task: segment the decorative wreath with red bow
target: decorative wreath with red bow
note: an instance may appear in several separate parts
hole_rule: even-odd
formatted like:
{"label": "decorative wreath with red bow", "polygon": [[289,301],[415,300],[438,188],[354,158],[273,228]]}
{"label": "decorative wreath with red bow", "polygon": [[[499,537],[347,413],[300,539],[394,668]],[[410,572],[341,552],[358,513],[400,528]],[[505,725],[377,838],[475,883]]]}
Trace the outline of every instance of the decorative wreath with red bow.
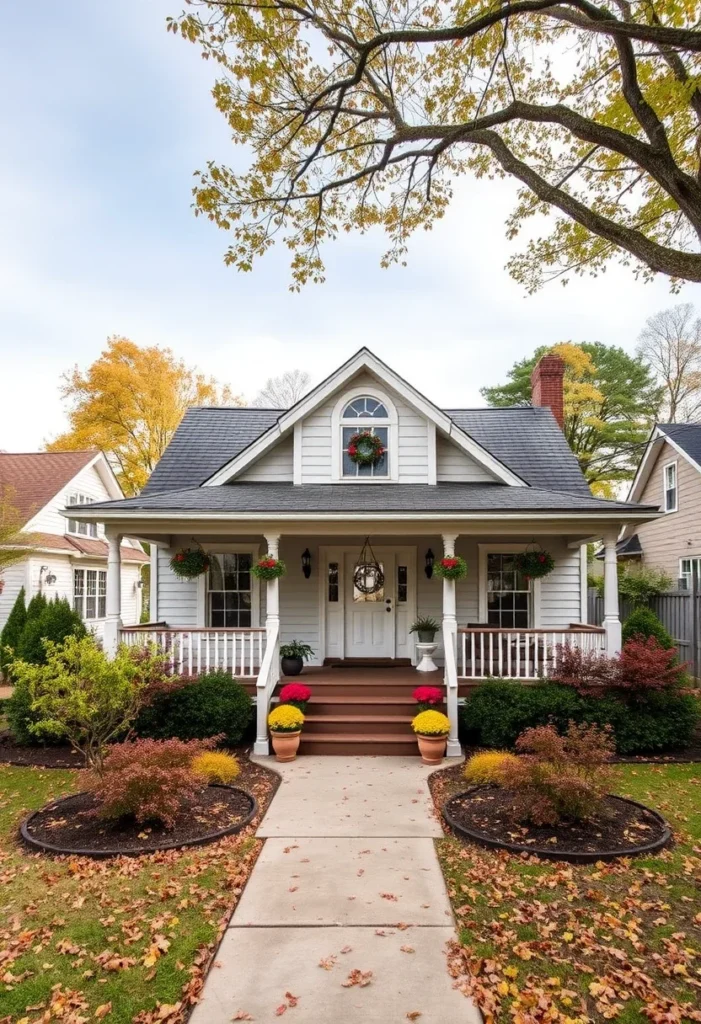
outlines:
{"label": "decorative wreath with red bow", "polygon": [[368,431],[361,431],[352,435],[348,443],[347,452],[351,460],[358,465],[376,465],[385,453],[386,449],[380,437]]}

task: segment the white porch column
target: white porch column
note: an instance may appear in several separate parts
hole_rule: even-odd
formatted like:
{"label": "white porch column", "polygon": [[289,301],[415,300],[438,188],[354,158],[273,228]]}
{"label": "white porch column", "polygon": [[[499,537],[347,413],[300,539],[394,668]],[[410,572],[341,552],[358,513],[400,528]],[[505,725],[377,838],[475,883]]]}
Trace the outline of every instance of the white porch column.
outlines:
{"label": "white porch column", "polygon": [[[254,754],[258,756],[268,756],[269,746],[267,720],[270,696],[279,678],[279,627],[280,623],[279,610],[279,578],[266,581],[266,650],[264,661],[270,668],[270,675],[266,679],[261,675],[257,686],[256,739],[254,746]],[[279,555],[280,534],[268,534],[264,536],[266,544],[266,553],[277,559]],[[275,650],[269,650],[272,642],[275,646]]]}
{"label": "white porch column", "polygon": [[[454,580],[443,579],[443,613],[442,628],[445,656],[445,678],[447,711],[451,726],[446,751],[448,757],[461,756],[462,752],[458,738],[458,695],[457,672],[457,625],[456,584]],[[443,557],[454,557],[457,534],[443,534],[442,538],[443,542]]]}
{"label": "white porch column", "polygon": [[617,542],[617,533],[609,533],[604,538],[604,619],[603,624],[606,634],[606,653],[610,657],[619,653],[622,645],[622,632],[619,614],[619,604],[618,581],[616,546]]}
{"label": "white porch column", "polygon": [[120,631],[122,626],[121,615],[121,549],[122,535],[106,529],[106,537],[108,545],[107,575],[106,586],[106,617],[103,643],[106,654],[110,659],[115,656],[120,640]]}

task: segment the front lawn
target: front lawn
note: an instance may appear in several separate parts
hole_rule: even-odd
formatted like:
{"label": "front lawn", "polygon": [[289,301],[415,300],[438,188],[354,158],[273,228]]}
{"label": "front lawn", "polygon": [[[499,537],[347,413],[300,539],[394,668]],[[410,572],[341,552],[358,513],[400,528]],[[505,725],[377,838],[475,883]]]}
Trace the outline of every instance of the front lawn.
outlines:
{"label": "front lawn", "polygon": [[[79,787],[79,772],[0,767],[0,1024],[33,1024],[58,1019],[64,1024],[79,1024],[87,1020],[147,1024],[152,1021],[174,1024],[186,1013],[201,987],[204,968],[244,886],[260,847],[251,830],[185,853],[173,852],[104,861],[73,857],[52,858],[30,853],[17,844],[17,825],[28,812]],[[265,794],[257,792],[258,800],[265,805]]]}
{"label": "front lawn", "polygon": [[[460,929],[460,942],[453,949],[449,965],[465,991],[476,999],[488,1021],[528,1024],[619,1021],[623,1024],[676,1024],[677,1020],[701,1022],[701,765],[631,765],[620,768],[618,791],[661,811],[674,827],[678,845],[656,857],[580,867],[486,851],[451,837],[438,841],[438,852]],[[449,774],[433,791],[438,803],[459,788]]]}

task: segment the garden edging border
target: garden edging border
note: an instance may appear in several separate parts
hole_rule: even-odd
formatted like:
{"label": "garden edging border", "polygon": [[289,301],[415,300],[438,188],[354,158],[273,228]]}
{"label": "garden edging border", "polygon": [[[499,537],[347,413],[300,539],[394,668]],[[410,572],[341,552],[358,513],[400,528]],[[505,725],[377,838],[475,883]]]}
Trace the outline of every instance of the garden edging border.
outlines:
{"label": "garden edging border", "polygon": [[19,829],[22,840],[30,846],[42,852],[58,855],[84,856],[94,859],[106,859],[111,857],[124,856],[135,857],[165,851],[202,846],[243,830],[257,815],[259,808],[257,798],[246,790],[233,786],[222,786],[212,783],[216,787],[236,790],[246,796],[251,804],[251,808],[244,820],[236,824],[190,840],[146,846],[130,850],[116,848],[103,850],[89,850],[80,848],[60,847],[38,840],[29,833],[30,822],[40,814],[78,796],[84,795],[84,791],[68,794],[38,809],[22,821]]}
{"label": "garden edging border", "polygon": [[549,860],[564,861],[577,864],[594,863],[598,861],[608,862],[619,859],[653,853],[665,847],[672,839],[672,831],[667,821],[656,811],[637,801],[610,793],[608,797],[644,810],[655,817],[662,827],[662,837],[641,846],[597,852],[557,851],[551,847],[547,848],[495,839],[461,825],[454,819],[449,810],[450,803],[457,798],[486,787],[482,785],[471,787],[448,798],[441,809],[443,818],[455,833],[479,845],[492,849],[502,849],[508,852],[519,855],[525,853]]}

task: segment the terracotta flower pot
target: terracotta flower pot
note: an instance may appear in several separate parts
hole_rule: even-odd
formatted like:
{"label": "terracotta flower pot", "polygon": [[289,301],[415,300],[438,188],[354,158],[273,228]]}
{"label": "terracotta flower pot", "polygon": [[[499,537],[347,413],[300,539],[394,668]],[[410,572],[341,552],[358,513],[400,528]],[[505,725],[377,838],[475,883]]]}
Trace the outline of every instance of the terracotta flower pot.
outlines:
{"label": "terracotta flower pot", "polygon": [[447,743],[447,736],[443,735],[428,735],[416,733],[417,737],[421,759],[424,764],[435,765],[440,764],[444,756]]}
{"label": "terracotta flower pot", "polygon": [[294,732],[271,732],[273,748],[275,752],[277,761],[282,762],[288,762],[293,761],[296,757],[301,735],[301,730]]}

